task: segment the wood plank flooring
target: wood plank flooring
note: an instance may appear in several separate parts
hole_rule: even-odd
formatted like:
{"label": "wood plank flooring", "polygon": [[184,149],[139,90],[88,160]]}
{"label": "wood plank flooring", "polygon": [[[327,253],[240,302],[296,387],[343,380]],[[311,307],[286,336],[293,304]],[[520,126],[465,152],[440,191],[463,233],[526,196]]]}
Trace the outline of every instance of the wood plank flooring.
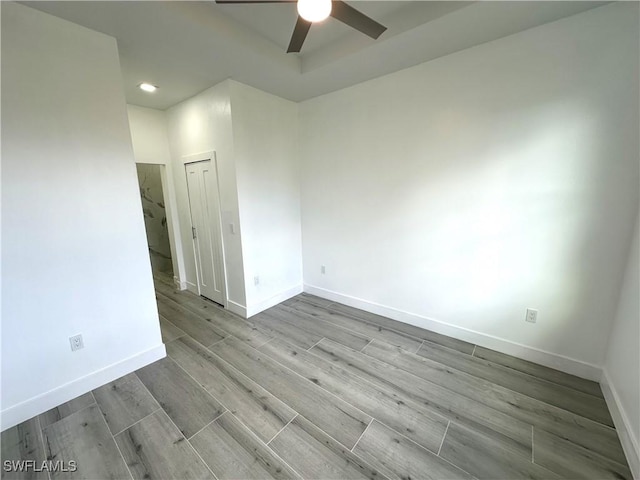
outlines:
{"label": "wood plank flooring", "polygon": [[399,480],[414,479],[469,479],[473,478],[470,474],[458,468],[441,457],[430,452],[420,447],[402,435],[374,420],[372,424],[354,450],[354,452],[390,478]]}
{"label": "wood plank flooring", "polygon": [[599,385],[555,370],[304,293],[245,321],[201,297],[175,290],[168,276],[155,278],[161,330],[168,357],[2,432],[2,461],[77,461],[76,471],[2,471],[2,478],[145,479],[167,478],[246,479],[472,479],[574,479],[632,479]]}
{"label": "wood plank flooring", "polygon": [[261,386],[189,337],[183,337],[167,344],[167,350],[169,355],[204,388],[222,403],[235,416],[246,425],[260,438],[266,443],[270,440],[295,417],[296,412]]}
{"label": "wood plank flooring", "polygon": [[613,423],[603,398],[591,395],[526,374],[480,358],[470,356],[465,358],[454,351],[436,344],[424,342],[417,354],[477,377],[526,395],[575,413],[603,424],[613,427]]}
{"label": "wood plank flooring", "polygon": [[45,427],[43,431],[44,442],[47,459],[61,461],[70,466],[71,460],[76,462],[77,470],[60,473],[51,477],[60,478],[129,478],[129,471],[118,449],[97,405],[93,404]]}
{"label": "wood plank flooring", "polygon": [[219,479],[223,480],[232,479],[283,479],[300,478],[298,474],[265,444],[256,437],[238,420],[231,414],[227,413],[221,417],[195,436],[192,440],[194,447]]}
{"label": "wood plank flooring", "polygon": [[138,371],[137,375],[169,416],[187,438],[193,435],[224,412],[226,408],[206,391],[170,358],[164,358]]}
{"label": "wood plank flooring", "polygon": [[390,389],[373,384],[346,369],[341,368],[314,355],[277,340],[273,341],[260,348],[270,357],[340,398],[348,399],[350,403],[373,418],[378,419],[430,450],[437,451],[449,420],[436,412],[397,394]]}
{"label": "wood plank flooring", "polygon": [[[39,418],[37,416],[3,432],[2,431],[1,452],[3,466],[5,461],[15,462],[17,461],[36,462],[39,466],[46,459]],[[2,478],[39,479],[47,479],[48,476],[46,471],[17,472],[7,475],[3,467],[2,473]]]}
{"label": "wood plank flooring", "polygon": [[97,389],[93,393],[109,428],[113,435],[117,434],[160,408],[158,403],[145,387],[137,376],[133,372]]}
{"label": "wood plank flooring", "polygon": [[196,452],[185,439],[180,431],[164,411],[159,410],[141,420],[115,436],[116,442],[129,468],[134,479],[165,478],[195,479],[200,478],[213,479],[215,478],[202,462]]}
{"label": "wood plank flooring", "polygon": [[304,478],[323,479],[374,479],[385,480],[385,476],[373,469],[360,458],[299,414],[281,433],[270,442],[269,446]]}
{"label": "wood plank flooring", "polygon": [[[435,412],[445,419],[454,419],[459,423],[480,431],[489,437],[519,449],[527,456],[531,450],[531,429],[530,425],[476,401],[440,386],[435,383],[426,381],[411,374],[361,353],[352,351],[335,343],[325,339],[313,348],[310,352],[365,379],[374,385],[394,392],[395,399],[405,405],[416,405],[423,410]],[[436,452],[441,442],[438,442],[432,451]],[[385,422],[389,427],[391,423]]]}

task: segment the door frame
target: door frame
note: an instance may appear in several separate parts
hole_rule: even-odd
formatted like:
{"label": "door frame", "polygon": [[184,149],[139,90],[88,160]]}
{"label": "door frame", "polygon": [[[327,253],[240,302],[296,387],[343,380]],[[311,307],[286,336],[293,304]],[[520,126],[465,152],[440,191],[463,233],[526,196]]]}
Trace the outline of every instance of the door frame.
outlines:
{"label": "door frame", "polygon": [[[218,218],[220,237],[220,243],[222,262],[222,275],[224,284],[223,303],[224,308],[228,308],[228,282],[227,273],[225,244],[223,232],[222,211],[222,206],[220,196],[220,179],[217,156],[215,151],[209,151],[189,155],[185,155],[180,158],[180,162],[182,170],[181,175],[185,176],[187,164],[210,161],[216,175],[216,188],[218,195],[218,206],[219,204]],[[201,296],[197,262],[195,262],[195,244],[190,233],[189,236],[193,240],[191,242],[194,258],[194,267],[196,271],[197,290],[197,294]],[[189,193],[186,177],[184,177],[187,197],[187,204],[189,211],[189,219],[191,223],[191,208],[188,197]],[[193,226],[190,223],[189,227]]]}
{"label": "door frame", "polygon": [[173,278],[175,285],[183,291],[186,287],[186,278],[182,242],[180,235],[180,228],[177,213],[177,205],[175,189],[173,181],[173,177],[170,171],[170,164],[159,161],[142,160],[134,163],[139,164],[158,165],[160,169],[161,182],[167,222],[168,235],[172,260],[173,274]]}

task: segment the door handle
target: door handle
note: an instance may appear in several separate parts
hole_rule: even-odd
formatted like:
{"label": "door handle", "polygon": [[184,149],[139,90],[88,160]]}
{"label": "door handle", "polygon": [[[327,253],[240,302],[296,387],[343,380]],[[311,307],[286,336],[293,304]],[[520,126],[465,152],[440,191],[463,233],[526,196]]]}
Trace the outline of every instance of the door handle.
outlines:
{"label": "door handle", "polygon": [[196,239],[196,228],[194,227],[192,227],[192,235],[193,239]]}

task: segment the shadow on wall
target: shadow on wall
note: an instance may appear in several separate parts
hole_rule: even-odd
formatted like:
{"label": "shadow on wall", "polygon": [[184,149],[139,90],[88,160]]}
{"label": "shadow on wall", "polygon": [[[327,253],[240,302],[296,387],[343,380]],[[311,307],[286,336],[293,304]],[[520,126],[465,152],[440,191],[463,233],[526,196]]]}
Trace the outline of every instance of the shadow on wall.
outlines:
{"label": "shadow on wall", "polygon": [[166,273],[173,276],[172,263],[169,240],[166,215],[160,169],[160,165],[146,164],[136,164],[137,170],[148,246],[153,271]]}

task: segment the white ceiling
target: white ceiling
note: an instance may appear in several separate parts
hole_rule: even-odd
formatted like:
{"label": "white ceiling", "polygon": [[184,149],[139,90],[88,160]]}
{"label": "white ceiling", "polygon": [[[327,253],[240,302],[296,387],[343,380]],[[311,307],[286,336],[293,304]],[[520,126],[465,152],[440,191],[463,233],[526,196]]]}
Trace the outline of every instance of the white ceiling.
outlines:
{"label": "white ceiling", "polygon": [[[118,42],[126,95],[128,103],[160,109],[165,109],[226,79],[230,78],[291,100],[301,101],[539,25],[599,6],[607,2],[578,1],[503,1],[462,2],[450,1],[349,1],[351,5],[388,27],[387,31],[376,41],[330,18],[321,24],[313,25],[300,54],[285,53],[296,18],[296,4],[217,5],[213,2],[167,1],[64,1],[20,2],[32,7],[114,37]],[[154,94],[146,94],[135,87],[144,80],[160,87]]]}

